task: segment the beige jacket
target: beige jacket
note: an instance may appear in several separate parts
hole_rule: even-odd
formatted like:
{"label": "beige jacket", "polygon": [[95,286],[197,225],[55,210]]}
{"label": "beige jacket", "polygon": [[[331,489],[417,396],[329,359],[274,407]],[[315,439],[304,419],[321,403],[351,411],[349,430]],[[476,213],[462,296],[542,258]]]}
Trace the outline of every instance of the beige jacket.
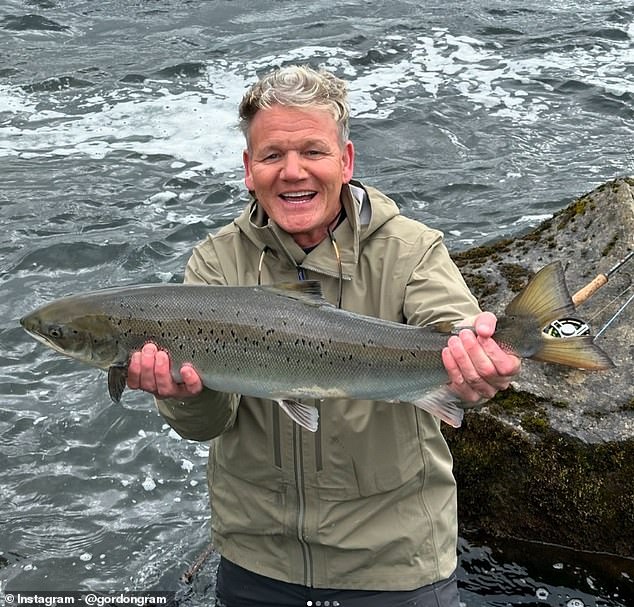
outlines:
{"label": "beige jacket", "polygon": [[[307,586],[330,588],[378,590],[410,590],[448,577],[456,567],[457,514],[452,459],[435,418],[411,405],[337,399],[319,401],[320,427],[315,435],[297,426],[270,401],[203,390],[203,394],[185,403],[158,400],[159,410],[173,428],[186,439],[211,440],[208,473],[214,541],[219,552],[234,563],[265,576]],[[375,189],[357,183],[343,189],[342,198],[347,218],[333,233],[341,255],[341,276],[333,245],[327,238],[308,254],[266,217],[254,202],[238,218],[196,247],[186,269],[185,282],[240,285],[297,280],[299,270],[309,279],[320,279],[326,299],[336,304],[341,280],[343,308],[359,313],[419,325],[445,320],[458,321],[480,311],[443,244],[441,233],[400,215],[395,203]]]}

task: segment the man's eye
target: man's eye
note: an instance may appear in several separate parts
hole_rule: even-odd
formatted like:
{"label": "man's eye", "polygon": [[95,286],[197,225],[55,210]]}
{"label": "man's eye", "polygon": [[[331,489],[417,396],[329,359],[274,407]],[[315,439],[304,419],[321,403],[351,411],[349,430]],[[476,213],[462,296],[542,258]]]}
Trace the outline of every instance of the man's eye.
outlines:
{"label": "man's eye", "polygon": [[305,153],[309,156],[312,157],[318,157],[324,155],[324,152],[320,150],[309,150]]}

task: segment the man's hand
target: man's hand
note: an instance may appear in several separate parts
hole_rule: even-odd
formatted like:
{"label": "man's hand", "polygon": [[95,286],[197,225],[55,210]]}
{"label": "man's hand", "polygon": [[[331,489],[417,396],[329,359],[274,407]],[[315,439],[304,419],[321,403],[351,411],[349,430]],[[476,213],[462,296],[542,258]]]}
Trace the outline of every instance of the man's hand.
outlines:
{"label": "man's hand", "polygon": [[203,385],[200,377],[192,365],[185,363],[180,370],[183,383],[175,382],[170,372],[171,362],[167,352],[159,350],[153,343],[147,343],[141,351],[133,353],[128,368],[127,386],[132,389],[140,389],[148,392],[161,399],[167,398],[182,399],[195,396],[202,391]]}
{"label": "man's hand", "polygon": [[519,373],[521,362],[519,358],[502,350],[491,337],[495,330],[497,317],[489,312],[483,312],[476,317],[473,323],[475,333],[468,329],[463,330],[457,335],[449,338],[447,346],[442,352],[442,359],[449,377],[449,389],[465,402],[476,402],[482,399],[492,398],[498,391],[507,388],[514,376]]}

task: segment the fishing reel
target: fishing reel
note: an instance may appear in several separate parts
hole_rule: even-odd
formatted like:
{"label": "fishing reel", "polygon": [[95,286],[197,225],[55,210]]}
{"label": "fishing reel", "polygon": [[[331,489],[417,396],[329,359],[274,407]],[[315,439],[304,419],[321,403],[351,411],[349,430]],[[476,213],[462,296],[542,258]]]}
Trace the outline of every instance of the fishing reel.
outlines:
{"label": "fishing reel", "polygon": [[588,324],[581,320],[574,318],[564,318],[555,320],[543,329],[543,332],[548,335],[555,338],[566,338],[590,335],[590,330]]}

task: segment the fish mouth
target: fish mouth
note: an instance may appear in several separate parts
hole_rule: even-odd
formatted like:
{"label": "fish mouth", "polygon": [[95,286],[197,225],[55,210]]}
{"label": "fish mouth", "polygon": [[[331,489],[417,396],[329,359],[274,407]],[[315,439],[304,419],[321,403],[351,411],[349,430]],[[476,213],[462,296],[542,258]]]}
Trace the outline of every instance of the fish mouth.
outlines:
{"label": "fish mouth", "polygon": [[292,204],[305,204],[311,202],[317,194],[317,192],[313,190],[304,190],[300,191],[286,192],[279,194],[279,196],[284,202]]}

